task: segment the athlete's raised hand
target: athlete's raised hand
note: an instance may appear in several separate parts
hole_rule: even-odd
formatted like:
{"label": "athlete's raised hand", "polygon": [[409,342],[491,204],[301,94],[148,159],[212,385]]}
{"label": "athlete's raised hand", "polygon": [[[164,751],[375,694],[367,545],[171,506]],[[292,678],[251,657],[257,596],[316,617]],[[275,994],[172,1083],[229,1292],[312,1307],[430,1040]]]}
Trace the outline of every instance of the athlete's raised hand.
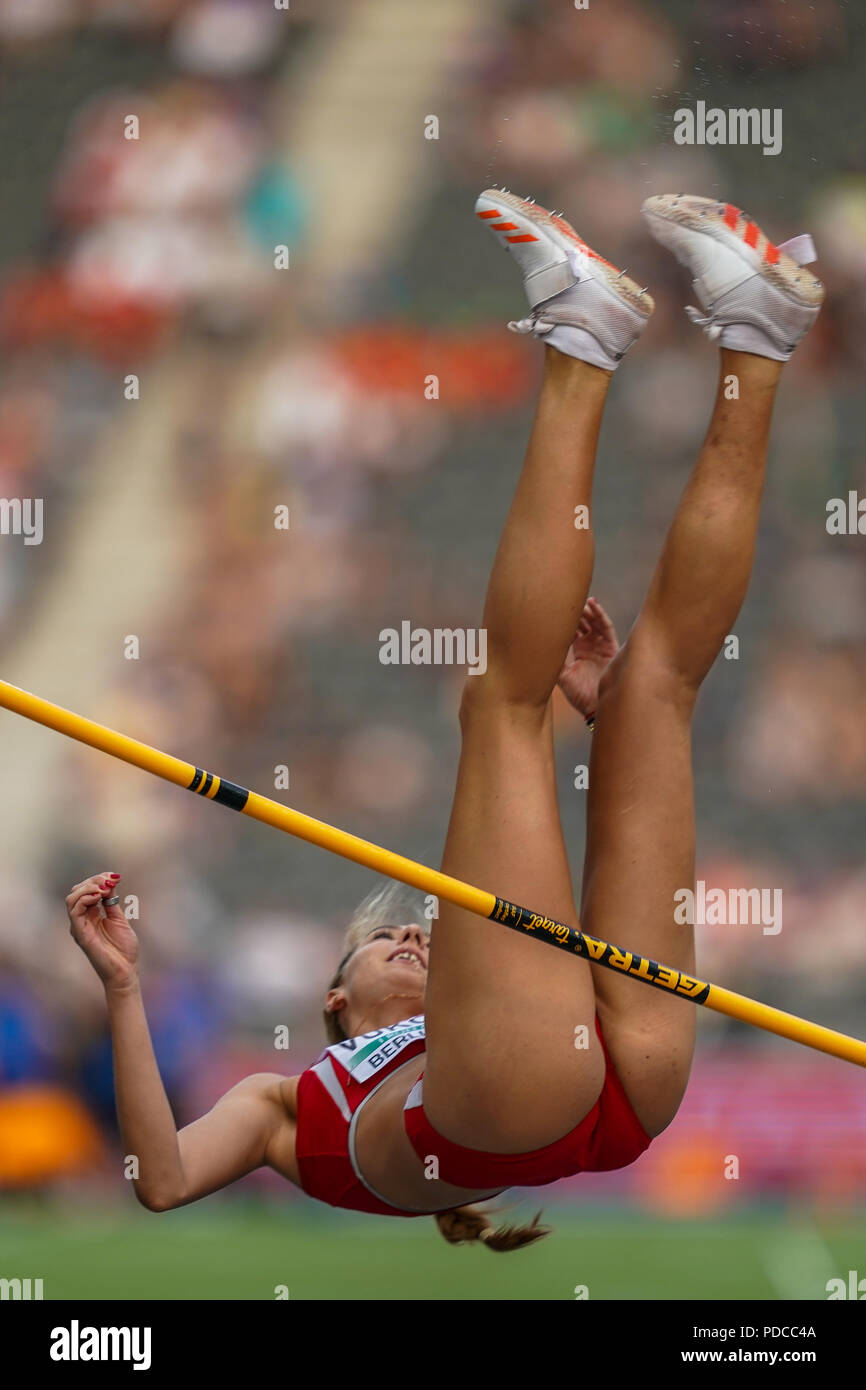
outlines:
{"label": "athlete's raised hand", "polygon": [[137,977],[138,940],[119,905],[105,906],[104,900],[115,895],[120,875],[115,873],[103,873],[76,884],[66,899],[71,935],[87,957],[106,987],[119,988],[134,983]]}
{"label": "athlete's raised hand", "polygon": [[598,601],[590,596],[586,604],[558,679],[559,686],[570,702],[585,718],[596,712],[599,682],[602,674],[619,649],[619,642],[611,619]]}

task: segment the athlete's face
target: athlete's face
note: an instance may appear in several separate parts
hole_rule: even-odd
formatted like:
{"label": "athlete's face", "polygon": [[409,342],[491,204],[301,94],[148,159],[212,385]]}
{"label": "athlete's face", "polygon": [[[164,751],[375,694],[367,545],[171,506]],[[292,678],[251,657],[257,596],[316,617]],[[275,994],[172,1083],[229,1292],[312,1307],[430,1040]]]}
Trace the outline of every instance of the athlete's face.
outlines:
{"label": "athlete's face", "polygon": [[426,987],[430,936],[428,931],[416,923],[403,926],[384,926],[373,929],[355,950],[344,968],[342,984],[328,992],[326,1006],[330,1012],[340,1012],[343,1029],[351,1037],[423,1011]]}

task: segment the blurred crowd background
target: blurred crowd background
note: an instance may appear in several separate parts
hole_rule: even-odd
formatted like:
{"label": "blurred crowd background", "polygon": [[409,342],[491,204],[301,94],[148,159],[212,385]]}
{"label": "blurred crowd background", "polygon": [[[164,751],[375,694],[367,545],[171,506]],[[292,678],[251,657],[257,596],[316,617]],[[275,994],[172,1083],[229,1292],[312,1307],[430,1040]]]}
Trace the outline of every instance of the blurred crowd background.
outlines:
{"label": "blurred crowd background", "polygon": [[[3,678],[360,835],[435,865],[441,852],[456,764],[460,669],[382,666],[378,633],[386,627],[474,627],[526,437],[539,370],[538,346],[504,331],[524,311],[518,277],[471,217],[477,191],[501,183],[563,211],[587,239],[654,293],[654,323],[614,380],[598,466],[596,594],[627,633],[703,430],[714,386],[715,354],[684,317],[685,275],[643,231],[637,209],[647,194],[688,189],[745,205],[775,240],[812,231],[829,302],[785,374],[752,593],[737,626],[739,659],[719,662],[703,693],[695,739],[701,877],[709,886],[783,889],[782,932],[749,925],[699,928],[699,972],[721,984],[862,1036],[866,968],[866,872],[862,856],[866,778],[866,562],[863,537],[827,534],[827,500],[865,489],[866,161],[856,127],[866,63],[863,19],[842,0],[795,5],[776,0],[619,0],[578,11],[563,0],[442,0],[424,7],[383,0],[55,0],[0,0],[0,496],[44,498],[44,543],[0,535],[0,668]],[[110,1060],[100,985],[66,933],[64,897],[77,879],[114,868],[142,943],[147,1001],[162,1072],[179,1120],[186,1123],[250,1070],[302,1071],[322,1048],[320,1005],[350,911],[372,884],[366,872],[191,797],[52,733],[0,712],[4,802],[0,851],[0,1186],[12,1191],[119,1185]],[[704,1015],[693,1082],[677,1123],[633,1170],[562,1186],[578,1202],[618,1195],[677,1214],[772,1194],[796,1201],[861,1201],[866,1177],[866,1101],[855,1069]],[[673,111],[695,103],[782,108],[784,151],[674,146]],[[572,775],[590,748],[581,719],[563,703],[557,707],[562,814],[579,882],[585,798]],[[740,1155],[741,1182],[719,1182],[718,1152]],[[620,944],[641,949],[639,923],[623,924]],[[277,1026],[290,1028],[290,1051],[274,1052]]]}

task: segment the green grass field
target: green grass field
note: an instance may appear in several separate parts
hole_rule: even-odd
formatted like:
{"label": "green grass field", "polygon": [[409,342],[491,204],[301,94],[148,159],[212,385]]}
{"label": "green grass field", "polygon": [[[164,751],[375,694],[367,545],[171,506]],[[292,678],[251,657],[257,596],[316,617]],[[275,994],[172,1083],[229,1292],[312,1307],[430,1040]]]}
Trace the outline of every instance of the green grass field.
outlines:
{"label": "green grass field", "polygon": [[347,1217],[340,1213],[216,1203],[153,1217],[139,1211],[0,1205],[0,1277],[42,1277],[45,1299],[274,1299],[276,1285],[286,1285],[292,1300],[574,1300],[576,1285],[586,1285],[590,1299],[826,1299],[825,1281],[854,1269],[866,1274],[866,1212],[838,1215],[815,1223],[810,1217],[754,1211],[711,1223],[660,1221],[632,1211],[590,1213],[548,1207],[544,1216],[556,1233],[535,1247],[501,1256],[479,1247],[447,1247],[431,1222]]}

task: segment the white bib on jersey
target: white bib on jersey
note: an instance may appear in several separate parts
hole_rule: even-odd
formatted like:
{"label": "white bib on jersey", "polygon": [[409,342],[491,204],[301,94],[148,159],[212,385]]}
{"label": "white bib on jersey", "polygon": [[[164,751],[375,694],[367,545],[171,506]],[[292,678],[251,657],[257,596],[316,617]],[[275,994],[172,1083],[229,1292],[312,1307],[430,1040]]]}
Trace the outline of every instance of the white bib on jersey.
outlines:
{"label": "white bib on jersey", "polygon": [[348,1072],[355,1081],[362,1082],[367,1081],[411,1044],[425,1037],[424,1015],[418,1015],[387,1027],[369,1032],[328,1047],[325,1051]]}

